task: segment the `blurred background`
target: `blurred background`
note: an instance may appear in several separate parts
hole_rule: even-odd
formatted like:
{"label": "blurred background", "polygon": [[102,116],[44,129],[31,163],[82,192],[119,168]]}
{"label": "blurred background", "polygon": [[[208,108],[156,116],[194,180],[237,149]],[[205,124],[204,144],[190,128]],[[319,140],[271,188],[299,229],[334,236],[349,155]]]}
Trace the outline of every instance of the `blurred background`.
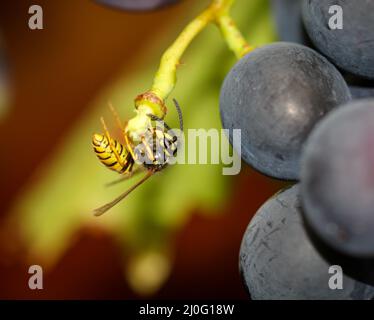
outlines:
{"label": "blurred background", "polygon": [[[29,8],[35,2],[25,0],[1,1],[0,20],[0,172],[1,182],[0,205],[0,299],[133,299],[142,298],[175,299],[182,298],[205,299],[224,298],[247,299],[238,270],[238,254],[242,236],[251,218],[264,201],[282,187],[281,183],[258,174],[243,163],[240,176],[222,176],[220,165],[185,165],[173,166],[155,176],[127,199],[101,218],[92,217],[91,210],[114,198],[135,181],[131,181],[109,188],[103,185],[117,177],[98,162],[91,148],[91,137],[94,132],[101,132],[99,117],[104,116],[115,134],[119,135],[107,107],[110,100],[125,120],[133,115],[133,98],[150,87],[160,56],[187,23],[207,5],[209,1],[186,0],[177,5],[149,13],[130,13],[111,9],[88,0],[37,1],[43,9],[44,30],[28,29]],[[178,74],[177,86],[172,96],[177,98],[183,110],[186,128],[220,128],[218,101],[220,86],[226,74],[236,59],[227,48],[215,26],[209,26],[193,43],[183,58]],[[232,13],[246,38],[255,46],[274,41],[273,21],[268,2],[263,0],[237,0]],[[35,264],[42,265],[44,273],[44,290],[28,289],[28,267]],[[175,112],[169,104],[168,124],[177,125]]]}

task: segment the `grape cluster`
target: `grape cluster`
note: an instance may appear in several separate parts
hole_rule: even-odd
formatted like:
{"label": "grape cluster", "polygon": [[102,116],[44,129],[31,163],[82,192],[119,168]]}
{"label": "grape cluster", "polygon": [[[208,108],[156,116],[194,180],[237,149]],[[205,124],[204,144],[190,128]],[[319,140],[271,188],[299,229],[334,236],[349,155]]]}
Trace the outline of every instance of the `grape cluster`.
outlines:
{"label": "grape cluster", "polygon": [[[240,271],[251,298],[257,299],[374,299],[374,40],[374,1],[312,0],[273,0],[274,15],[281,39],[286,41],[263,46],[244,56],[228,73],[221,88],[220,109],[223,127],[227,129],[242,129],[241,155],[243,160],[255,169],[273,178],[299,181],[296,185],[279,193],[265,203],[257,212],[245,232],[240,250]],[[341,6],[343,29],[333,29],[328,22],[337,11],[331,10],[331,6]],[[341,272],[341,289],[336,279]]]}

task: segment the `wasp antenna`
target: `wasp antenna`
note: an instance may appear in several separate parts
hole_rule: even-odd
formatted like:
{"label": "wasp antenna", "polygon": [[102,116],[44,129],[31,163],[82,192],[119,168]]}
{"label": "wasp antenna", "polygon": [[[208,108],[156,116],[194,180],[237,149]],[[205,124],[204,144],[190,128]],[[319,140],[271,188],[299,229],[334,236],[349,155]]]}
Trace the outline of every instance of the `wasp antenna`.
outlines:
{"label": "wasp antenna", "polygon": [[173,101],[175,105],[176,109],[178,113],[179,122],[180,126],[180,130],[183,131],[183,118],[181,109],[179,104],[175,98],[173,98]]}
{"label": "wasp antenna", "polygon": [[151,170],[149,170],[145,176],[139,181],[122,194],[116,198],[112,201],[92,211],[95,216],[100,216],[102,215],[117,204],[126,197],[139,186],[142,184],[149,178],[153,175],[155,171]]}

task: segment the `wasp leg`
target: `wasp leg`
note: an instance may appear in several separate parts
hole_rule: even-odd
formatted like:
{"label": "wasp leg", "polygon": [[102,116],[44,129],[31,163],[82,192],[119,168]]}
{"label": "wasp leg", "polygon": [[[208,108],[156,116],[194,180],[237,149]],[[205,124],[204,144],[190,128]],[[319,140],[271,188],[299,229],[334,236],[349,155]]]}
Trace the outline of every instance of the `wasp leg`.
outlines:
{"label": "wasp leg", "polygon": [[[132,145],[126,132],[126,129],[124,129],[123,134],[125,142],[125,146],[128,151],[131,155],[134,160],[135,162],[137,158],[136,156]],[[126,126],[127,128],[127,123]]]}
{"label": "wasp leg", "polygon": [[118,113],[112,104],[109,101],[109,107],[120,129],[125,141],[125,144],[126,148],[130,153],[134,160],[135,160],[135,154],[132,146],[126,133],[125,126],[123,126],[123,125],[118,114]]}
{"label": "wasp leg", "polygon": [[146,143],[145,137],[141,137],[141,140],[143,144],[144,145],[149,158],[153,163],[155,159],[151,148],[148,143],[147,141]]}
{"label": "wasp leg", "polygon": [[144,170],[143,169],[142,167],[138,167],[132,171],[125,174],[123,174],[123,176],[116,180],[110,182],[104,185],[107,187],[109,187],[117,184],[121,182],[125,181],[129,179],[138,173],[139,173]]}
{"label": "wasp leg", "polygon": [[[173,130],[160,118],[156,116],[151,114],[147,114],[147,116],[151,118],[151,120],[156,121],[154,122],[160,123],[164,126],[171,135],[168,135],[168,138],[175,142],[177,141],[177,136]],[[179,123],[181,124],[181,128],[183,129],[183,123]],[[161,131],[164,131],[160,129],[158,129]],[[166,132],[165,135],[166,136],[167,136]],[[173,138],[170,138],[171,137]]]}
{"label": "wasp leg", "polygon": [[105,134],[108,140],[114,155],[115,155],[116,159],[121,166],[123,166],[125,165],[119,155],[116,149],[116,146],[113,139],[111,137],[108,130],[103,117],[101,117],[101,121],[103,128]]}
{"label": "wasp leg", "polygon": [[133,148],[126,133],[126,128],[125,130],[126,125],[124,126],[121,121],[117,111],[116,110],[113,105],[109,102],[108,104],[111,111],[119,127],[124,138],[126,148],[131,155],[134,160],[136,159],[135,153]]}
{"label": "wasp leg", "polygon": [[120,129],[122,134],[125,134],[125,129],[122,123],[118,114],[118,113],[114,107],[111,102],[108,103],[109,107],[110,111],[111,111],[113,116],[116,121],[118,126]]}
{"label": "wasp leg", "polygon": [[[166,138],[174,143],[175,142],[178,140],[177,136],[175,133],[163,120],[156,116],[151,114],[147,114],[147,116],[151,118],[151,120],[155,121],[162,124],[167,129],[168,133],[165,132],[164,134],[165,138]],[[180,124],[181,130],[182,132],[183,130],[183,122],[181,122],[182,121],[180,117]],[[161,139],[161,138],[158,134],[159,139]],[[158,131],[162,131],[161,129]],[[156,133],[157,135],[157,130]],[[181,114],[180,115],[181,117]]]}
{"label": "wasp leg", "polygon": [[139,181],[127,190],[112,201],[94,210],[93,213],[95,216],[99,216],[105,213],[106,212],[125,198],[134,190],[143,183],[155,173],[155,171],[153,170],[149,170],[145,176]]}

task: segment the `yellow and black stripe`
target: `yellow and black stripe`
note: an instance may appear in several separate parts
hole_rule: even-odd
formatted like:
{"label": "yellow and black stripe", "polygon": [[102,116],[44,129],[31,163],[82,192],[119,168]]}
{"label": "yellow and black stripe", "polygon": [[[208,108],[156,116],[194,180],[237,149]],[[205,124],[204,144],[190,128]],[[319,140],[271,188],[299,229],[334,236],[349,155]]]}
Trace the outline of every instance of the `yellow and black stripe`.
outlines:
{"label": "yellow and black stripe", "polygon": [[[163,150],[167,157],[175,156],[177,152],[178,147],[178,143],[177,138],[175,135],[173,136],[166,132],[163,132],[160,128],[156,127],[155,132],[156,137],[163,148]],[[171,129],[170,132],[172,132]]]}
{"label": "yellow and black stripe", "polygon": [[[122,144],[112,138],[112,145],[109,142],[108,138],[104,135],[98,134],[93,135],[92,143],[96,154],[101,163],[110,169],[119,173],[126,173],[131,172],[132,168],[134,164],[134,160],[129,152],[124,148]],[[115,152],[112,148],[113,145]]]}

